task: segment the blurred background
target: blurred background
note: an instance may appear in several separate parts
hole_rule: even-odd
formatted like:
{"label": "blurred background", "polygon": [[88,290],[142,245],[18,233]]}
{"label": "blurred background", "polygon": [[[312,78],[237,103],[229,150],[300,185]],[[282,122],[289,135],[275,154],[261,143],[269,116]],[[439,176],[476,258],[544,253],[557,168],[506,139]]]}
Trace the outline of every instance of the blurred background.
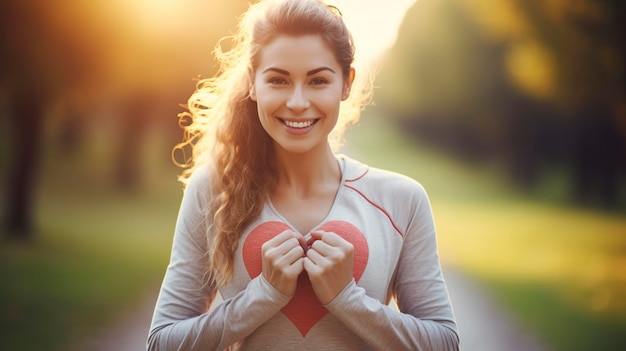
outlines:
{"label": "blurred background", "polygon": [[[550,350],[616,350],[626,343],[626,105],[624,3],[616,0],[422,0],[354,1],[335,1],[356,37],[358,69],[376,71],[375,103],[348,133],[344,153],[375,166],[407,174],[421,182],[429,192],[437,225],[441,260],[450,277],[463,276],[516,320],[516,325]],[[212,76],[217,67],[210,54],[220,38],[232,32],[248,1],[186,0],[56,0],[0,1],[0,185],[2,225],[0,244],[0,350],[52,350],[89,349],[87,340],[115,326],[139,306],[152,304],[167,263],[182,187],[175,179],[181,171],[172,161],[171,149],[183,138],[177,117],[199,78]],[[451,293],[454,305],[466,295],[463,286]],[[147,325],[138,327],[145,339]],[[473,335],[486,340],[494,335]]]}

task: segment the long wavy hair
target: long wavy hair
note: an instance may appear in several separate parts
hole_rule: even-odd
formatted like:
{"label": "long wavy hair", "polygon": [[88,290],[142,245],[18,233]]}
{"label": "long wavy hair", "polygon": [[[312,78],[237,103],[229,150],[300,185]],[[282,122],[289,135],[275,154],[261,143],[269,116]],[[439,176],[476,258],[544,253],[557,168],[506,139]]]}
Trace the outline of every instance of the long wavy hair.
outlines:
{"label": "long wavy hair", "polygon": [[[351,35],[343,21],[338,9],[318,0],[264,0],[250,6],[240,19],[237,33],[231,37],[232,47],[224,52],[220,43],[213,52],[221,67],[216,76],[199,81],[195,91],[189,99],[186,112],[178,114],[185,134],[183,141],[174,148],[174,158],[176,163],[176,152],[182,152],[184,161],[181,165],[184,169],[179,179],[185,185],[193,172],[200,167],[209,166],[211,177],[211,200],[206,212],[208,227],[207,233],[209,261],[208,274],[210,282],[224,286],[233,275],[234,257],[241,233],[260,213],[266,200],[276,186],[276,172],[272,139],[261,126],[256,104],[249,96],[249,89],[257,68],[261,51],[279,35],[319,35],[334,52],[345,79],[349,79],[350,69],[354,59],[354,47]],[[367,76],[356,77],[349,99],[341,103],[339,120],[328,139],[334,152],[339,148],[344,128],[358,120],[361,110],[370,101],[371,83]],[[191,148],[191,155],[185,154]]]}

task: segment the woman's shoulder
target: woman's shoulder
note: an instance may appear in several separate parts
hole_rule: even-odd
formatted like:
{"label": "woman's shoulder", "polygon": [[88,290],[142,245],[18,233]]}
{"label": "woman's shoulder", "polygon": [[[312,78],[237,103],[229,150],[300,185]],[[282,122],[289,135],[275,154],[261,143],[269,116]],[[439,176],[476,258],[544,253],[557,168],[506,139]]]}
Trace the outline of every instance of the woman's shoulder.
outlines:
{"label": "woman's shoulder", "polygon": [[347,185],[351,184],[374,189],[384,189],[384,191],[403,192],[418,194],[425,196],[426,192],[424,188],[420,182],[413,178],[401,173],[385,169],[370,166],[361,162],[344,155],[339,156],[345,163],[345,179]]}
{"label": "woman's shoulder", "polygon": [[348,158],[344,158],[346,174],[344,186],[354,192],[346,192],[353,200],[363,198],[368,203],[383,211],[388,216],[403,235],[408,233],[412,223],[416,223],[418,217],[420,222],[427,223],[424,219],[430,217],[430,201],[427,193],[421,183],[405,174],[366,165],[358,161]]}
{"label": "woman's shoulder", "polygon": [[185,183],[185,187],[186,191],[191,190],[200,190],[201,192],[205,192],[209,190],[211,181],[211,175],[210,168],[206,165],[202,165],[195,168],[192,172],[188,178]]}
{"label": "woman's shoulder", "polygon": [[209,166],[197,166],[184,182],[184,196],[183,205],[193,205],[206,210],[211,197],[211,174]]}

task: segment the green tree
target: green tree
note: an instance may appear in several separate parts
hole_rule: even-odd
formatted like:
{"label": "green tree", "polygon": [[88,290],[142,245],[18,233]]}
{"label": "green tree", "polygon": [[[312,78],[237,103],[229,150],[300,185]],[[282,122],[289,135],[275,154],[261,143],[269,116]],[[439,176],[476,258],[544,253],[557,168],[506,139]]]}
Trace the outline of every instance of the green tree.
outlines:
{"label": "green tree", "polygon": [[621,2],[583,0],[567,2],[557,0],[543,1],[441,0],[437,1],[418,1],[407,13],[396,43],[387,55],[379,81],[378,105],[387,109],[419,137],[476,160],[485,159],[500,159],[507,165],[513,178],[521,185],[532,186],[539,182],[545,170],[551,167],[566,167],[572,176],[572,192],[581,201],[594,201],[599,204],[614,205],[626,194],[620,194],[620,182],[624,182],[624,150],[626,143],[624,96],[624,45],[622,40],[624,7]]}

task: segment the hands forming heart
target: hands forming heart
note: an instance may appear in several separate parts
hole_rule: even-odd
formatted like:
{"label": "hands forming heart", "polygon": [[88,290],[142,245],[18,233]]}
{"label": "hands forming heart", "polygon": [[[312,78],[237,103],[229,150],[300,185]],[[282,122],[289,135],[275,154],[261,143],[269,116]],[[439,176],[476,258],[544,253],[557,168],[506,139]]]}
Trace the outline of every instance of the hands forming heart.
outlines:
{"label": "hands forming heart", "polygon": [[321,230],[311,232],[307,239],[300,234],[289,230],[285,230],[262,245],[263,266],[262,273],[269,283],[286,296],[294,296],[298,277],[303,270],[307,272],[315,293],[322,304],[329,303],[338,295],[353,278],[354,248],[352,244],[335,233]]}
{"label": "hands forming heart", "polygon": [[[331,221],[321,226],[319,230],[304,236],[294,232],[284,223],[277,221],[269,221],[261,224],[252,230],[245,240],[242,253],[244,262],[250,277],[253,278],[261,274],[273,287],[286,296],[293,296],[291,300],[281,311],[297,328],[303,336],[322,318],[328,313],[321,301],[330,302],[342,291],[352,278],[358,283],[368,262],[369,250],[363,233],[353,225],[344,221]],[[339,262],[348,263],[348,254],[341,260],[342,252],[347,247],[346,243],[354,247],[352,269],[337,268]],[[343,277],[340,283],[333,282],[337,275]],[[341,274],[351,270],[352,276],[348,277]]]}

